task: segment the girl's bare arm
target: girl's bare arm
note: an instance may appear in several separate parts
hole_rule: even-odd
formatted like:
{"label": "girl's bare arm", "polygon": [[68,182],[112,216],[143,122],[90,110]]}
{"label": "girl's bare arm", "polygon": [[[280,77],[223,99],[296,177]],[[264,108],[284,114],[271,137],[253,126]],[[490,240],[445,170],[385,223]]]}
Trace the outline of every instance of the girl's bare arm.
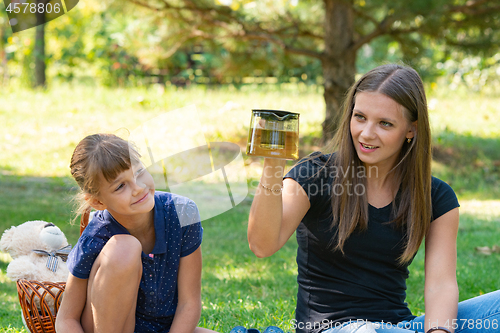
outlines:
{"label": "girl's bare arm", "polygon": [[174,318],[170,331],[174,333],[193,333],[199,321],[201,314],[201,282],[202,258],[201,247],[200,247],[189,255],[181,258],[180,259],[178,275],[178,303]]}
{"label": "girl's bare arm", "polygon": [[77,333],[84,332],[81,323],[81,316],[86,302],[87,286],[88,279],[80,279],[75,277],[71,274],[69,274],[61,305],[56,318],[56,331],[59,333]]}

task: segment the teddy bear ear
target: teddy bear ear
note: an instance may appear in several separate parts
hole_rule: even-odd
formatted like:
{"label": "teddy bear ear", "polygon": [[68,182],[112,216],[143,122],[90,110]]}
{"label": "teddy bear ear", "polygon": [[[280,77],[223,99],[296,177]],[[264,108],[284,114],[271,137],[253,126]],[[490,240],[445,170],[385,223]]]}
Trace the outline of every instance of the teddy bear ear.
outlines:
{"label": "teddy bear ear", "polygon": [[12,227],[4,231],[4,232],[0,240],[0,250],[6,252],[8,252],[10,245],[12,241],[13,236],[15,232],[16,227],[14,226],[12,226]]}

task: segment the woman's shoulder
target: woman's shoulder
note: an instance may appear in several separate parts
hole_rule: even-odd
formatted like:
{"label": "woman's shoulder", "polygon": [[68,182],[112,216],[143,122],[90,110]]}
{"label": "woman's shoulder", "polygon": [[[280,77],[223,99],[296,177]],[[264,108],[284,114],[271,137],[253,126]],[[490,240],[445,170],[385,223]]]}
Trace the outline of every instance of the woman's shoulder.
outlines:
{"label": "woman's shoulder", "polygon": [[301,159],[298,163],[305,162],[309,162],[313,164],[321,165],[325,165],[328,164],[334,160],[335,154],[336,153],[324,154],[323,152],[319,151],[314,151],[307,156]]}
{"label": "woman's shoulder", "polygon": [[323,178],[331,178],[336,175],[331,173],[336,170],[332,168],[334,160],[334,154],[324,154],[320,151],[316,151],[303,158],[296,163],[286,175],[285,178],[291,178],[297,181],[316,181]]}
{"label": "woman's shoulder", "polygon": [[431,195],[432,203],[433,219],[436,219],[447,212],[451,210],[460,206],[456,194],[450,185],[444,181],[435,177],[431,177]]}
{"label": "woman's shoulder", "polygon": [[444,181],[436,177],[432,176],[431,179],[431,194],[434,198],[435,195],[451,195],[456,196],[454,191],[450,185]]}
{"label": "woman's shoulder", "polygon": [[332,166],[334,162],[335,157],[335,153],[331,154],[325,154],[320,151],[316,151],[299,160],[292,168],[292,170],[298,168],[318,169],[326,167],[327,168]]}

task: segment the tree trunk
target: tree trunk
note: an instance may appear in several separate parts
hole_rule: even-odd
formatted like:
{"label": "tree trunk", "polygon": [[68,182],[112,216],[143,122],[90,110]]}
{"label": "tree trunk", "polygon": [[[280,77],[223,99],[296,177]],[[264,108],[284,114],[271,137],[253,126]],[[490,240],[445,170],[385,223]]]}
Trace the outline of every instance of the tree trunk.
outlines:
{"label": "tree trunk", "polygon": [[352,0],[324,0],[325,8],[325,48],[324,52],[325,56],[322,61],[322,65],[324,80],[324,96],[326,107],[325,119],[322,125],[323,133],[323,143],[329,142],[338,126],[339,116],[343,100],[348,89],[353,84],[356,70],[355,66],[356,52],[351,49],[354,38],[353,13],[351,7]]}
{"label": "tree trunk", "polygon": [[45,72],[46,68],[45,59],[45,12],[40,13],[36,12],[37,23],[36,30],[34,51],[35,63],[35,87],[45,87],[46,81],[46,77]]}
{"label": "tree trunk", "polygon": [[0,85],[6,85],[7,83],[8,72],[7,61],[7,54],[5,48],[5,44],[6,28],[7,26],[8,25],[4,24],[0,26],[0,59],[2,71],[2,76],[0,80]]}

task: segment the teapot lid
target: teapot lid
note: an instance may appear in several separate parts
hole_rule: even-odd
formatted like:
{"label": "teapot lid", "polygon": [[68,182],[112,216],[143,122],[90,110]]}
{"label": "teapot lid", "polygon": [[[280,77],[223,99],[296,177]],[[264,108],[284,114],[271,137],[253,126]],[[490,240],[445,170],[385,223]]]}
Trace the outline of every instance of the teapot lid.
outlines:
{"label": "teapot lid", "polygon": [[286,117],[284,116],[292,115],[299,116],[299,113],[297,113],[286,111],[281,110],[263,109],[252,109],[252,112],[257,113],[262,113],[273,114],[281,118]]}

